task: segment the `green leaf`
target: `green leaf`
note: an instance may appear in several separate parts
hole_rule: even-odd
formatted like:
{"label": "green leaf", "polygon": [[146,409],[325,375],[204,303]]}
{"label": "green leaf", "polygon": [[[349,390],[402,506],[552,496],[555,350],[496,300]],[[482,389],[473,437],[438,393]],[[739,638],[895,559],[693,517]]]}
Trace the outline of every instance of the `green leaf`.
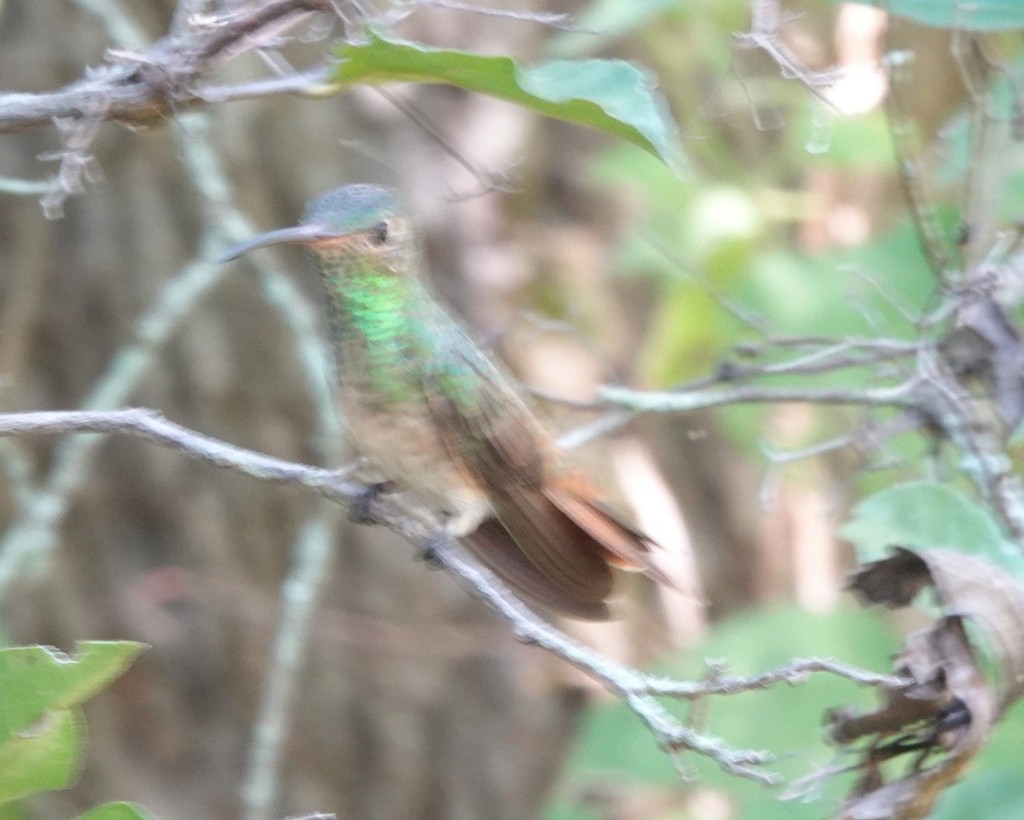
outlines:
{"label": "green leaf", "polygon": [[51,710],[71,707],[82,703],[122,673],[145,645],[139,643],[124,641],[85,641],[78,644],[76,653],[73,657],[51,647],[35,646],[0,649],[0,723],[0,744],[14,733],[24,731]]}
{"label": "green leaf", "polygon": [[969,3],[959,0],[878,0],[874,2],[856,1],[861,3],[883,8],[890,14],[910,19],[930,26],[971,31],[994,31],[1024,28],[1024,4],[1019,0],[973,0]]}
{"label": "green leaf", "polygon": [[966,496],[946,485],[933,482],[922,481],[897,485],[866,498],[855,507],[850,521],[839,529],[839,535],[853,543],[862,562],[877,560],[887,555],[886,547],[895,544],[920,549],[950,548],[995,559],[1002,566],[1020,577],[1024,576],[1024,560],[1019,551],[1007,542],[999,526],[989,513]]}
{"label": "green leaf", "polygon": [[74,657],[49,647],[35,646],[0,649],[0,800],[1,804],[42,791],[69,787],[75,779],[84,735],[84,723],[78,706],[123,672],[144,645],[132,642],[81,642]]}
{"label": "green leaf", "polygon": [[50,713],[28,732],[7,738],[0,746],[0,804],[43,791],[66,788],[72,784],[77,776],[79,756],[84,732],[78,710],[59,709]]}
{"label": "green leaf", "polygon": [[98,806],[79,816],[76,820],[153,820],[153,815],[140,805],[126,802],[114,802]]}
{"label": "green leaf", "polygon": [[454,50],[441,49],[386,38],[372,31],[366,43],[347,44],[338,51],[339,63],[331,79],[342,89],[358,84],[379,85],[396,82],[446,84],[496,97],[542,114],[611,133],[651,152],[678,173],[684,165],[676,128],[651,74],[637,65],[622,60],[557,60],[526,68],[507,56],[489,56]]}
{"label": "green leaf", "polygon": [[0,820],[32,820],[32,815],[29,814],[26,805],[26,801],[13,801],[15,802],[0,803]]}

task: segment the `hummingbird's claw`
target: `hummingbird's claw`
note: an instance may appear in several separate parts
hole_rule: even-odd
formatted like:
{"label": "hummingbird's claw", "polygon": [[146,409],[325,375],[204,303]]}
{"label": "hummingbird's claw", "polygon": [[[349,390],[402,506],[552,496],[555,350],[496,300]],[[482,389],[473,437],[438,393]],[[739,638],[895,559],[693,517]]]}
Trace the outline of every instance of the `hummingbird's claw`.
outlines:
{"label": "hummingbird's claw", "polygon": [[355,523],[367,525],[378,524],[380,519],[374,512],[374,506],[381,495],[394,489],[394,482],[387,480],[363,485],[361,493],[352,500],[347,517]]}
{"label": "hummingbird's claw", "polygon": [[428,537],[422,545],[421,554],[422,560],[430,566],[434,568],[440,568],[438,560],[438,552],[449,540],[448,536],[442,532]]}

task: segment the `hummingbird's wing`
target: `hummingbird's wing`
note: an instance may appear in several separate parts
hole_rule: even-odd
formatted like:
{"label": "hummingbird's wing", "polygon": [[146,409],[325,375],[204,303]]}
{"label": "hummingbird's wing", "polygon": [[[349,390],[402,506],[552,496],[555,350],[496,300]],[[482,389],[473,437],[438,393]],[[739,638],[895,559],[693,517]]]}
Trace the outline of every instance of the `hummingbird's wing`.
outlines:
{"label": "hummingbird's wing", "polygon": [[596,603],[584,600],[568,593],[561,584],[553,580],[536,566],[518,546],[504,525],[496,518],[488,518],[481,523],[477,529],[462,539],[476,557],[522,597],[547,609],[585,620],[606,620],[609,616],[608,606],[603,602]]}
{"label": "hummingbird's wing", "polygon": [[524,575],[532,567],[553,591],[557,590],[565,599],[586,607],[602,604],[611,594],[613,578],[601,551],[590,536],[563,513],[543,492],[543,440],[537,437],[532,417],[524,417],[518,408],[519,398],[509,407],[507,389],[495,395],[484,390],[471,404],[431,391],[428,403],[447,452],[485,490],[495,515],[510,537],[501,546],[489,540],[508,554],[488,556],[487,563],[521,591],[536,598],[536,593],[523,588]]}
{"label": "hummingbird's wing", "polygon": [[604,603],[611,595],[613,584],[611,565],[648,570],[649,539],[623,523],[586,496],[594,492],[575,479],[545,469],[557,452],[556,446],[511,383],[457,327],[451,326],[448,331],[457,335],[425,374],[428,405],[447,451],[486,491],[496,517],[509,538],[499,539],[492,528],[468,543],[485,563],[526,596],[546,606],[580,617],[606,617]]}
{"label": "hummingbird's wing", "polygon": [[617,515],[594,498],[596,492],[589,483],[577,476],[570,475],[558,482],[546,486],[544,493],[554,504],[590,534],[606,553],[606,560],[613,566],[631,572],[640,572],[660,583],[673,588],[678,588],[677,582],[664,573],[652,560],[651,553],[659,545],[643,532],[625,522]]}

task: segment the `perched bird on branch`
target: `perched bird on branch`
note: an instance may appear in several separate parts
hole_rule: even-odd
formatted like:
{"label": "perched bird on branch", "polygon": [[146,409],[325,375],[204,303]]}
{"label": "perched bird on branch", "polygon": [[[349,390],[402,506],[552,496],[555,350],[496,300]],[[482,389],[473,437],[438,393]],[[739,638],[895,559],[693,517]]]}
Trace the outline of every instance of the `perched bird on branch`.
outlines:
{"label": "perched bird on branch", "polygon": [[326,293],[327,315],[339,383],[338,399],[355,446],[384,477],[445,517],[446,529],[521,596],[555,612],[583,619],[607,619],[615,568],[644,572],[670,584],[651,562],[652,541],[604,507],[592,485],[574,469],[524,399],[512,378],[478,346],[426,287],[416,230],[392,191],[375,185],[350,185],[310,201],[300,225],[270,232],[236,246],[221,257],[223,262],[276,243],[299,244],[309,250],[318,267]]}

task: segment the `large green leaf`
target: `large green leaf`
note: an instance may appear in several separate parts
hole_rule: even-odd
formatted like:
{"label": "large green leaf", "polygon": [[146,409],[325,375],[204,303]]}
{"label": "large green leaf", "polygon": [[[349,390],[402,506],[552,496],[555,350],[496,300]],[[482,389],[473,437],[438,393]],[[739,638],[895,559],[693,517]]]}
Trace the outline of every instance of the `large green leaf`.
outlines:
{"label": "large green leaf", "polygon": [[0,649],[0,800],[1,804],[38,792],[69,787],[76,776],[84,731],[79,705],[123,672],[144,645],[132,642],[80,642],[76,656],[69,656],[53,648],[36,646]]}
{"label": "large green leaf", "polygon": [[683,165],[677,130],[651,73],[627,61],[602,59],[549,61],[529,68],[506,56],[490,56],[389,39],[372,31],[366,43],[345,45],[337,52],[340,59],[331,79],[342,89],[358,84],[379,85],[396,82],[408,82],[450,85],[500,98],[547,116],[603,130],[646,149],[679,173]]}
{"label": "large green leaf", "polygon": [[930,26],[975,31],[994,31],[1024,28],[1024,3],[1020,0],[972,0],[968,2],[961,0],[873,0],[856,0],[861,3],[883,8],[893,15],[910,19]]}

